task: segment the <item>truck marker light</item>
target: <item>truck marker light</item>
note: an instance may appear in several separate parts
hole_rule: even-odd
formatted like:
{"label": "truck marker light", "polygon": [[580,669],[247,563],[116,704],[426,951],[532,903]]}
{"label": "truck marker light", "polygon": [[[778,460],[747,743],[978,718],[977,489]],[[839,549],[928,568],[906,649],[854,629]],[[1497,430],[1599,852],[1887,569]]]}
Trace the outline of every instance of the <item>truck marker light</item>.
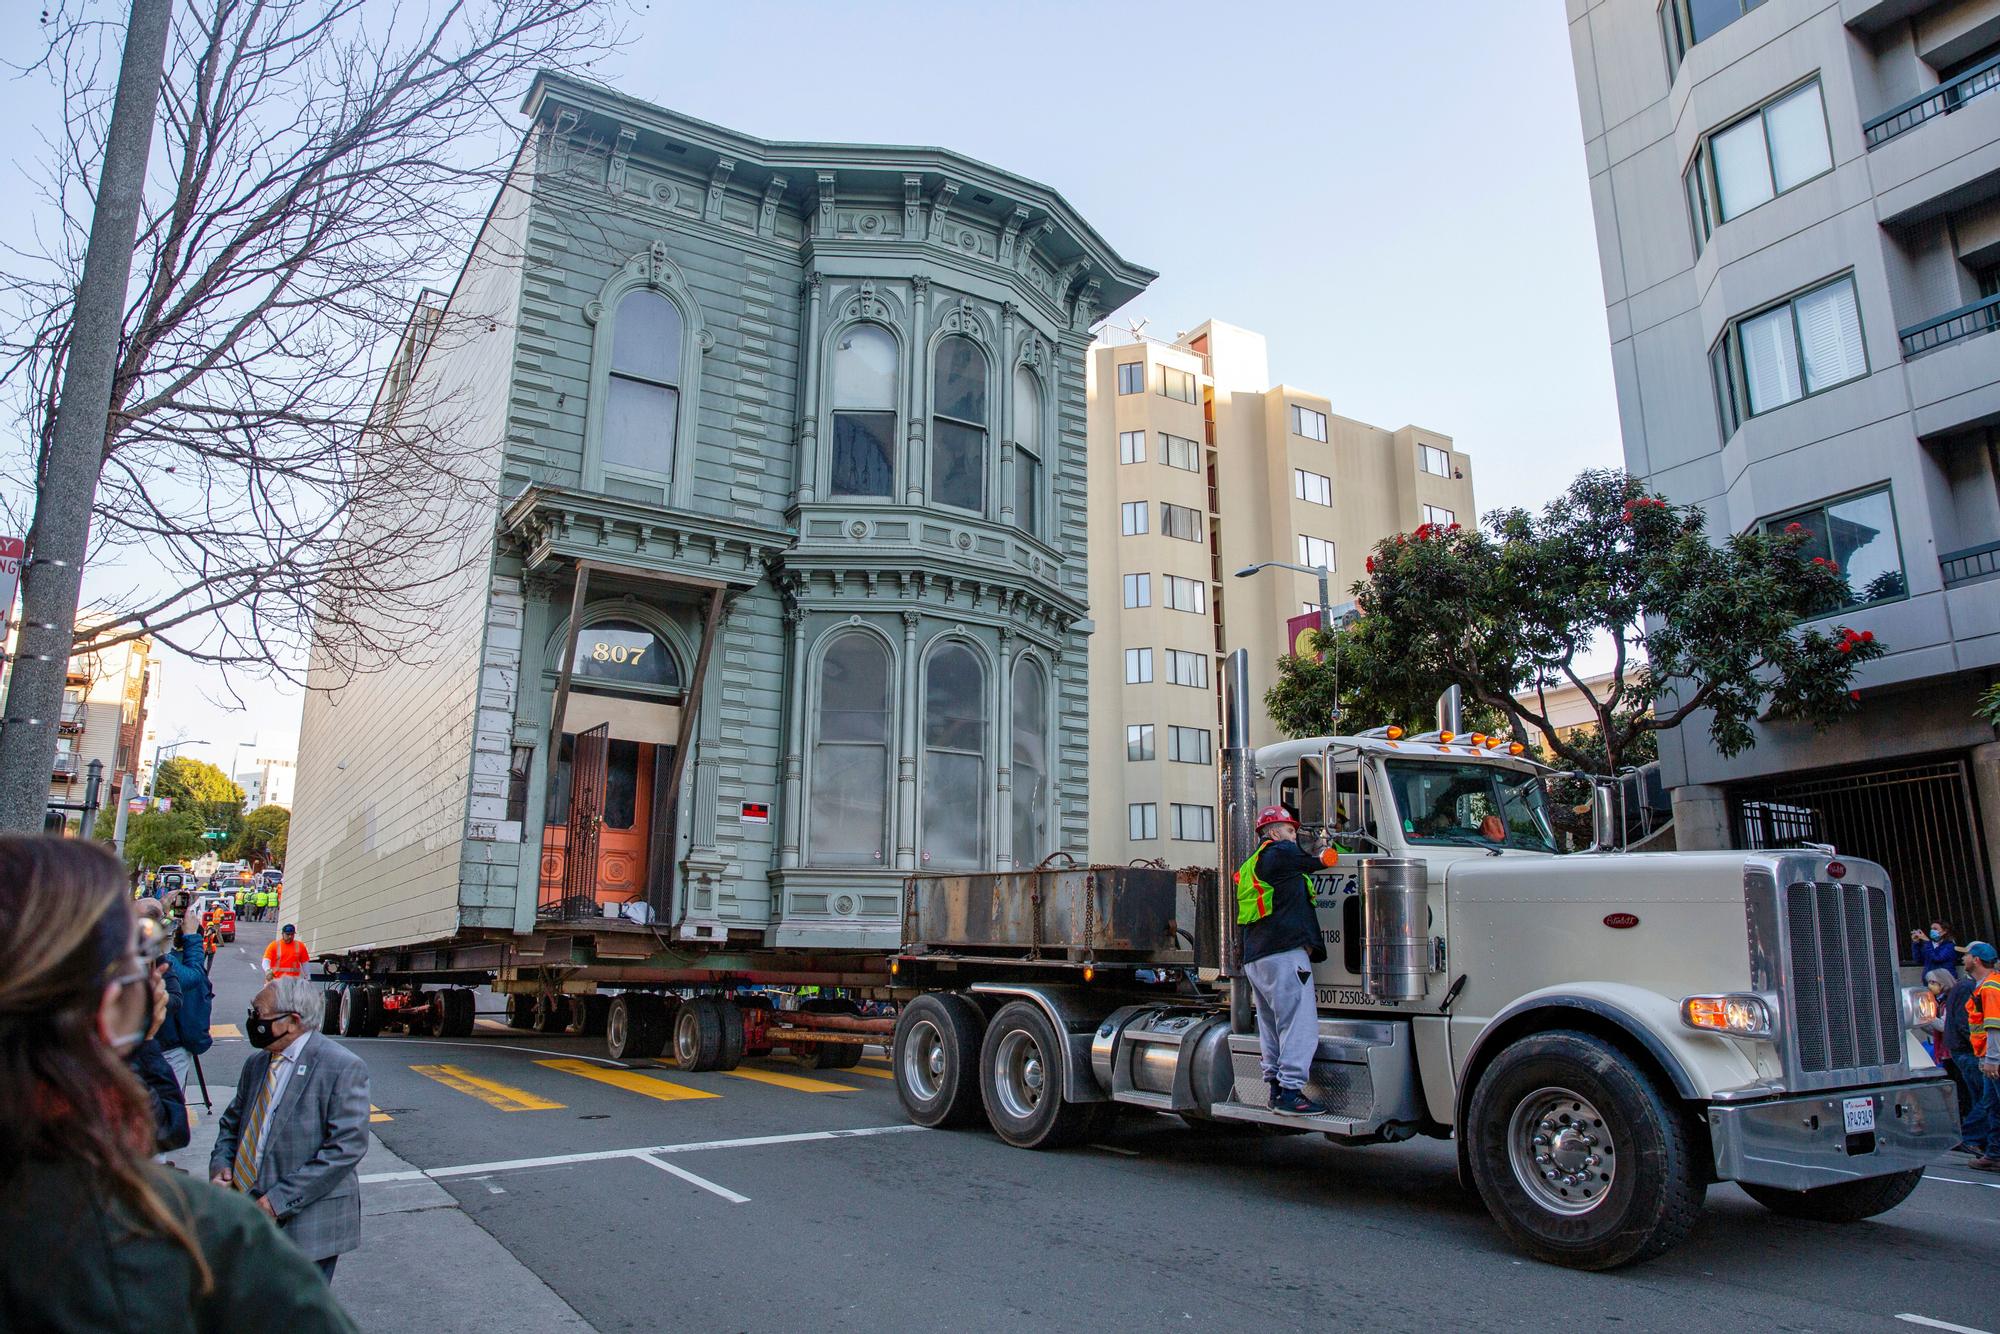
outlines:
{"label": "truck marker light", "polygon": [[1454,740],[1456,734],[1448,730],[1439,732],[1439,739],[1441,743],[1448,743]]}
{"label": "truck marker light", "polygon": [[1526,746],[1522,743],[1517,741],[1512,743],[1508,746],[1508,753],[1511,755],[1520,755],[1525,753]]}
{"label": "truck marker light", "polygon": [[1488,739],[1485,733],[1475,732],[1470,735],[1470,741],[1475,747],[1484,745]]}
{"label": "truck marker light", "polygon": [[1404,729],[1399,726],[1390,725],[1386,728],[1385,732],[1386,738],[1392,741],[1400,740],[1404,735]]}
{"label": "truck marker light", "polygon": [[1913,1029],[1922,1029],[1937,1018],[1938,1012],[1938,999],[1926,987],[1904,988],[1906,1027]]}
{"label": "truck marker light", "polygon": [[1083,981],[1089,982],[1094,980],[1095,972],[1094,966],[1087,965],[1083,971]]}
{"label": "truck marker light", "polygon": [[1696,1030],[1719,1032],[1734,1036],[1770,1037],[1773,1028],[1770,1008],[1760,996],[1744,993],[1686,997],[1682,1003],[1682,1020],[1687,1026]]}

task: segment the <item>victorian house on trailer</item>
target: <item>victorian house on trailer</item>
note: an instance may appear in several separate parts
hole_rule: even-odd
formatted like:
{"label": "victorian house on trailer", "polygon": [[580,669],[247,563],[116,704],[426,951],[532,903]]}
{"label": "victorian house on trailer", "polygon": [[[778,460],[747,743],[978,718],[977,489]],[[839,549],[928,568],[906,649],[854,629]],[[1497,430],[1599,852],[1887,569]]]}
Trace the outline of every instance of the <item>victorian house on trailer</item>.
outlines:
{"label": "victorian house on trailer", "polygon": [[893,944],[905,873],[1025,865],[1086,843],[1085,352],[1092,324],[1150,282],[1049,188],[941,149],[763,142],[552,73],[528,94],[529,135],[453,292],[421,304],[384,390],[384,414],[449,412],[484,460],[486,491],[464,526],[468,547],[435,556],[452,602],[423,651],[347,673],[318,653],[303,727],[287,889],[310,942],[319,950],[435,939],[460,927],[524,931],[552,917],[613,913],[653,924],[673,941],[814,947]]}

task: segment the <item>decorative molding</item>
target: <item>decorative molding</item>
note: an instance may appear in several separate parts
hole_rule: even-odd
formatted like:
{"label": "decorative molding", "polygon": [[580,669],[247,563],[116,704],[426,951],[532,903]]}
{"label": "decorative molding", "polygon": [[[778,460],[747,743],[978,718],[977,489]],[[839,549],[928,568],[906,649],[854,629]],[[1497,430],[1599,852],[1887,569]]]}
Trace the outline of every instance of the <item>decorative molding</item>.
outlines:
{"label": "decorative molding", "polygon": [[929,234],[929,238],[934,241],[945,240],[945,224],[961,187],[959,183],[948,179],[941,184],[932,201]]}
{"label": "decorative molding", "polygon": [[888,320],[892,318],[892,311],[887,301],[879,294],[872,279],[865,279],[860,284],[852,298],[841,308],[841,319],[846,320]]}
{"label": "decorative molding", "polygon": [[761,235],[768,237],[775,235],[778,210],[789,184],[788,178],[781,175],[774,175],[766,186],[760,208],[758,228]]}
{"label": "decorative molding", "polygon": [[835,235],[836,223],[836,177],[833,171],[820,171],[815,174],[815,200],[814,233],[818,238],[829,239]]}
{"label": "decorative molding", "polygon": [[922,235],[922,203],[921,199],[922,175],[911,173],[903,176],[902,181],[904,201],[904,236],[913,239]]}
{"label": "decorative molding", "polygon": [[636,128],[627,126],[620,128],[609,157],[606,175],[606,190],[613,195],[624,195],[627,184],[627,171],[632,150],[636,140]]}
{"label": "decorative molding", "polygon": [[947,307],[936,322],[936,331],[945,334],[964,334],[984,344],[992,343],[992,336],[971,298],[962,298]]}
{"label": "decorative molding", "polygon": [[1004,267],[1011,267],[1015,264],[1016,247],[1020,232],[1030,216],[1027,207],[1016,205],[1003,227],[996,256],[997,262]]}
{"label": "decorative molding", "polygon": [[1101,303],[1101,284],[1098,278],[1092,276],[1080,290],[1075,300],[1072,318],[1072,327],[1077,330],[1087,330],[1095,320],[1097,311]]}
{"label": "decorative molding", "polygon": [[727,184],[737,164],[735,159],[726,156],[719,158],[709,177],[704,217],[711,222],[721,221],[722,206]]}

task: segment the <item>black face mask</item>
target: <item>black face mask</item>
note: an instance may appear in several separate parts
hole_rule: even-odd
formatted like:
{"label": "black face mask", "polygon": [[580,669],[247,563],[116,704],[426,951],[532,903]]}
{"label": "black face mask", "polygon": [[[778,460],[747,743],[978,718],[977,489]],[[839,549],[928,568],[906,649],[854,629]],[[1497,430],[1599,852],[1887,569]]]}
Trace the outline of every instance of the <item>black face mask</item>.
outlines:
{"label": "black face mask", "polygon": [[253,1008],[247,1014],[245,1030],[247,1039],[253,1048],[264,1049],[272,1045],[277,1037],[274,1031],[275,1018],[267,1019],[259,1016]]}

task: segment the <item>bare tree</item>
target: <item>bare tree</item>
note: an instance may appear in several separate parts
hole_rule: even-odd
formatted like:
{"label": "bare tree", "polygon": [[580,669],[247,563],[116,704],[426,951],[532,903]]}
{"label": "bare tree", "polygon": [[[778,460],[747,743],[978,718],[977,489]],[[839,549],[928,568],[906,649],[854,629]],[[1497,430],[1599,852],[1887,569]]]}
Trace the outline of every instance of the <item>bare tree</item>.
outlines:
{"label": "bare tree", "polygon": [[[197,660],[302,678],[309,643],[321,661],[350,670],[420,650],[442,592],[477,546],[466,542],[496,443],[468,430],[474,405],[428,402],[418,411],[391,411],[398,350],[495,331],[456,328],[438,300],[416,303],[422,281],[448,282],[517,159],[521,142],[507,115],[538,69],[584,67],[617,41],[601,0],[189,0],[173,28],[93,514],[89,566],[129,573],[108,604],[102,579],[91,599],[110,613],[78,629],[77,652],[148,635]],[[105,47],[115,36],[74,1],[50,17],[50,44],[38,66],[58,85],[68,115],[61,135],[49,137],[42,188],[51,217],[34,254],[16,253],[0,278],[0,301],[10,318],[0,365],[21,417],[23,450],[4,465],[11,489],[40,498],[110,103]]]}

